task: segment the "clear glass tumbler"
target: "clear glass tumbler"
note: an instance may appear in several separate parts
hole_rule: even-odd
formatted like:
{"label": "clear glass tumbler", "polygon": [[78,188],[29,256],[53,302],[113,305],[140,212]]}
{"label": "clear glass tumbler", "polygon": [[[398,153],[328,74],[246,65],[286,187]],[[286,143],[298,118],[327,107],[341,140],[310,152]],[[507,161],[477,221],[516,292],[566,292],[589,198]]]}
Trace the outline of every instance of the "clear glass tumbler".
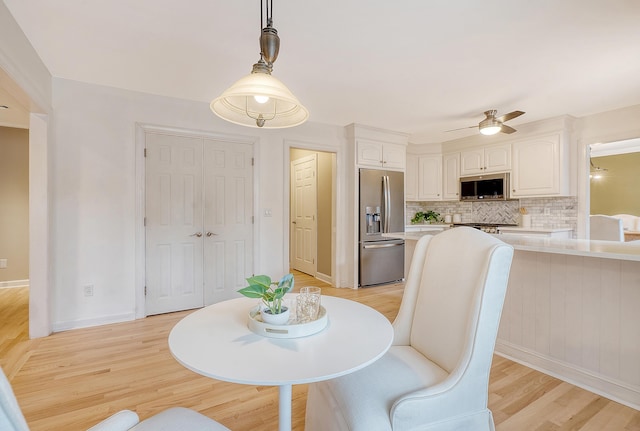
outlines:
{"label": "clear glass tumbler", "polygon": [[302,287],[296,301],[296,320],[300,323],[306,323],[317,319],[321,301],[321,287]]}

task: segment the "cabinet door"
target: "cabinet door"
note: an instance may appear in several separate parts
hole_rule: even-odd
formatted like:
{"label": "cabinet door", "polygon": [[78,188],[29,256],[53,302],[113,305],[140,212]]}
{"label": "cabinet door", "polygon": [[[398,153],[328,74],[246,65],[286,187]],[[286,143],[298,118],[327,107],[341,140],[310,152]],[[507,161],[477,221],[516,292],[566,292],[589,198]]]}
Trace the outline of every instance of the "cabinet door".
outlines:
{"label": "cabinet door", "polygon": [[459,200],[459,187],[460,155],[458,152],[453,154],[445,154],[443,157],[443,200]]}
{"label": "cabinet door", "polygon": [[382,147],[382,153],[383,167],[390,169],[405,169],[406,161],[406,147],[402,145],[394,144],[389,144],[385,143]]}
{"label": "cabinet door", "polygon": [[442,157],[439,155],[435,156],[420,156],[418,162],[418,200],[442,200],[442,169],[441,171]]}
{"label": "cabinet door", "polygon": [[547,136],[520,141],[513,144],[513,150],[512,197],[539,196],[550,196],[560,194],[560,134],[555,134]]}
{"label": "cabinet door", "polygon": [[511,169],[511,144],[505,144],[505,145],[486,147],[484,150],[484,166],[483,172],[493,172],[506,171]]}
{"label": "cabinet door", "polygon": [[418,194],[418,156],[408,156],[406,161],[405,186],[405,199],[408,201],[416,201]]}
{"label": "cabinet door", "polygon": [[474,175],[479,174],[483,172],[484,164],[484,149],[480,148],[478,149],[468,150],[461,152],[460,159],[460,176],[470,175]]}
{"label": "cabinet door", "polygon": [[357,164],[361,165],[379,167],[383,167],[383,162],[382,143],[362,140],[357,140]]}

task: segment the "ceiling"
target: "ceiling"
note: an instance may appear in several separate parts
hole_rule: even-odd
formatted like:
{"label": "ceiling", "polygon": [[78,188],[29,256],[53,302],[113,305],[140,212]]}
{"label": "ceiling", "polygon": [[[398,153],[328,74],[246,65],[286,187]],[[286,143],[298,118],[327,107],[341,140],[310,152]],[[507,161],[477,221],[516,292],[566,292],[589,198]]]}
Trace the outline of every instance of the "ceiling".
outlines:
{"label": "ceiling", "polygon": [[[275,0],[273,18],[281,39],[280,55],[274,66],[273,75],[283,81],[310,111],[310,121],[344,126],[353,122],[411,134],[412,143],[442,142],[478,133],[474,128],[445,134],[445,130],[475,125],[484,118],[483,111],[496,108],[499,115],[518,109],[527,113],[508,123],[512,126],[566,114],[578,117],[632,105],[640,104],[640,0],[456,0],[407,0],[401,1],[335,0],[314,1]],[[259,59],[260,3],[255,0],[58,0],[3,0],[53,76],[62,78],[208,103],[234,82],[250,72],[252,64]]]}

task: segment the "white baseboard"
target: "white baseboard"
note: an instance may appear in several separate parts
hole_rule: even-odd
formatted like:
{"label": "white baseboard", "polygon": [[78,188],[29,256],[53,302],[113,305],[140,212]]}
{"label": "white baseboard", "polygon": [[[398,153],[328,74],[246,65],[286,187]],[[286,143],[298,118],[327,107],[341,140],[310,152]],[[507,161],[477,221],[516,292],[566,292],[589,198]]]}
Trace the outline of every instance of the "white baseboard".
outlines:
{"label": "white baseboard", "polygon": [[97,318],[53,323],[52,328],[53,332],[59,332],[76,329],[91,327],[115,323],[125,322],[135,320],[135,312],[116,315],[104,316]]}
{"label": "white baseboard", "polygon": [[495,353],[501,356],[579,387],[640,411],[640,387],[616,380],[579,367],[575,365],[549,357],[502,340],[496,340]]}
{"label": "white baseboard", "polygon": [[2,281],[0,281],[0,288],[10,288],[25,287],[29,287],[29,279],[25,279],[25,280]]}
{"label": "white baseboard", "polygon": [[333,286],[334,285],[333,280],[333,278],[329,275],[318,272],[316,274],[316,278],[319,280],[329,284]]}

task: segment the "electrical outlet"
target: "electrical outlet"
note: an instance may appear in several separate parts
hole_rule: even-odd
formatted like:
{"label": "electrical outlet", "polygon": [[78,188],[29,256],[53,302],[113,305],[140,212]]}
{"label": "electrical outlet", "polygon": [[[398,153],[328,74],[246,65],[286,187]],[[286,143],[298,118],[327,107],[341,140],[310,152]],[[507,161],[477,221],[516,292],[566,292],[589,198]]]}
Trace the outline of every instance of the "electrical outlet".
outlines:
{"label": "electrical outlet", "polygon": [[84,294],[85,297],[89,297],[93,296],[94,292],[94,286],[90,284],[83,286]]}
{"label": "electrical outlet", "polygon": [[8,264],[8,259],[0,259],[0,269],[6,269]]}
{"label": "electrical outlet", "polygon": [[264,209],[264,217],[272,217],[272,210],[267,208],[268,209]]}

